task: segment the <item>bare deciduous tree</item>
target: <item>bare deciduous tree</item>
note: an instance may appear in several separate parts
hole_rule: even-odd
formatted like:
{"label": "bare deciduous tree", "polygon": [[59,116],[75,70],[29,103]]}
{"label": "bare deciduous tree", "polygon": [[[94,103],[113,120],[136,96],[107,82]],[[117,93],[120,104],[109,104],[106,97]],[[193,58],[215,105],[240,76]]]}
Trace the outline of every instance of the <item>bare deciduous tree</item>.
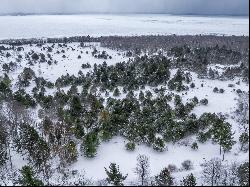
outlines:
{"label": "bare deciduous tree", "polygon": [[150,176],[150,171],[149,158],[145,155],[139,155],[137,158],[137,165],[135,169],[135,172],[138,176],[140,182],[142,186],[144,186],[148,184],[149,174]]}

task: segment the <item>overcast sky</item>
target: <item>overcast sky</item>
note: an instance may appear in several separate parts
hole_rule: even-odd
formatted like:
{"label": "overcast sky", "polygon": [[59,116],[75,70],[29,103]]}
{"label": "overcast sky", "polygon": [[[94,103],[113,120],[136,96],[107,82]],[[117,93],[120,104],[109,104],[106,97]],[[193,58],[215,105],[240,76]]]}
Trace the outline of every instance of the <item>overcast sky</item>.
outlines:
{"label": "overcast sky", "polygon": [[191,14],[230,15],[249,15],[249,0],[0,0],[0,14],[7,14],[22,13],[26,14],[30,13],[49,14],[65,14],[90,13],[157,13],[184,14]]}

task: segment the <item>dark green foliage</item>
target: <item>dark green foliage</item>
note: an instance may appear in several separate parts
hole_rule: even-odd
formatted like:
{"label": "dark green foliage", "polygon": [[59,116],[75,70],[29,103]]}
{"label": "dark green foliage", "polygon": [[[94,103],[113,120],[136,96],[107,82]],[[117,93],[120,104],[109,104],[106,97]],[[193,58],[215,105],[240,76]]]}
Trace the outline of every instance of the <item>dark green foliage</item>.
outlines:
{"label": "dark green foliage", "polygon": [[23,105],[27,107],[35,107],[36,105],[36,103],[34,99],[30,95],[25,93],[24,90],[20,90],[14,93],[14,100],[15,100]]}
{"label": "dark green foliage", "polygon": [[231,131],[231,125],[229,123],[222,121],[224,120],[218,119],[218,122],[217,120],[216,125],[214,124],[211,130],[212,134],[212,140],[216,142],[223,148],[224,152],[229,151],[233,148],[232,147],[235,143],[235,141],[233,139],[233,133]]}
{"label": "dark green foliage", "polygon": [[164,140],[161,138],[156,138],[155,142],[153,144],[153,149],[157,151],[161,152],[165,151],[166,148]]}
{"label": "dark green foliage", "polygon": [[35,165],[39,168],[45,166],[50,156],[50,151],[49,147],[46,142],[42,139],[34,128],[27,124],[21,124],[20,127],[18,137],[15,138],[15,143],[17,147],[18,152],[26,153],[29,157],[30,160],[34,162]]}
{"label": "dark green foliage", "polygon": [[7,141],[7,133],[5,128],[2,122],[0,120],[0,169],[6,162],[8,157],[8,153],[7,148],[8,148]]}
{"label": "dark green foliage", "polygon": [[184,178],[183,177],[182,184],[184,186],[196,186],[197,185],[196,180],[196,179],[192,173],[191,174],[187,176]]}
{"label": "dark green foliage", "polygon": [[99,145],[99,141],[98,134],[94,132],[90,133],[89,133],[85,135],[81,148],[83,152],[85,157],[91,158],[95,157],[97,153],[97,149]]}
{"label": "dark green foliage", "polygon": [[31,68],[27,68],[25,67],[23,71],[18,77],[18,83],[20,86],[27,87],[30,85],[30,81],[33,80],[31,79],[35,77],[35,73]]}
{"label": "dark green foliage", "polygon": [[249,186],[249,162],[246,162],[242,164],[238,167],[237,174],[239,180],[240,186]]}
{"label": "dark green foliage", "polygon": [[175,90],[179,92],[181,91],[188,90],[188,87],[183,85],[183,82],[189,83],[191,80],[191,75],[187,74],[189,73],[184,74],[184,72],[179,69],[178,70],[174,77],[168,82],[168,86],[170,90]]}
{"label": "dark green foliage", "polygon": [[239,138],[239,143],[240,141],[241,146],[240,150],[247,151],[249,147],[248,148],[249,144],[249,134],[246,132],[245,132],[241,134]]}
{"label": "dark green foliage", "polygon": [[126,149],[130,151],[134,151],[135,149],[135,143],[134,142],[130,142],[125,145]]}
{"label": "dark green foliage", "polygon": [[171,174],[167,168],[164,168],[160,173],[159,175],[155,176],[155,182],[157,186],[173,186],[174,184],[174,177],[171,176]]}
{"label": "dark green foliage", "polygon": [[85,134],[84,128],[82,124],[80,123],[76,123],[74,130],[75,135],[78,139],[82,138]]}
{"label": "dark green foliage", "polygon": [[76,144],[75,142],[71,140],[72,141],[70,141],[64,146],[63,151],[63,159],[68,163],[72,163],[76,161],[78,157],[78,154]]}
{"label": "dark green foliage", "polygon": [[71,106],[70,104],[71,108],[70,106],[71,110],[71,114],[73,117],[77,117],[81,114],[82,110],[82,107],[80,99],[78,96],[73,96],[72,100],[71,101]]}
{"label": "dark green foliage", "polygon": [[114,93],[113,91],[113,96],[116,97],[117,97],[121,94],[118,88],[115,88]]}
{"label": "dark green foliage", "polygon": [[204,143],[210,139],[211,137],[211,133],[209,132],[204,132],[206,133],[202,132],[199,132],[197,138],[197,139],[200,143]]}
{"label": "dark green foliage", "polygon": [[109,170],[105,168],[105,171],[108,177],[105,179],[107,180],[109,184],[116,186],[124,186],[123,181],[126,180],[127,176],[126,174],[125,176],[120,172],[119,168],[120,167],[115,164],[116,163],[111,163],[109,167]]}
{"label": "dark green foliage", "polygon": [[204,142],[211,138],[214,142],[218,143],[224,151],[224,152],[229,151],[233,148],[232,147],[235,143],[235,141],[233,139],[233,134],[231,130],[231,126],[229,123],[225,122],[223,117],[220,117],[215,114],[208,113],[204,113],[200,118],[199,121],[200,125],[202,125],[205,127],[209,127],[209,130],[206,132],[199,132],[198,137],[198,141],[203,142]]}
{"label": "dark green foliage", "polygon": [[9,93],[11,93],[11,89],[10,88],[11,84],[11,80],[9,78],[7,74],[6,75],[5,73],[3,78],[0,77],[0,95],[1,97],[1,92],[5,95]]}
{"label": "dark green foliage", "polygon": [[35,177],[35,175],[31,167],[29,166],[23,166],[20,172],[21,172],[21,177],[19,179],[19,184],[22,186],[44,186],[43,182]]}

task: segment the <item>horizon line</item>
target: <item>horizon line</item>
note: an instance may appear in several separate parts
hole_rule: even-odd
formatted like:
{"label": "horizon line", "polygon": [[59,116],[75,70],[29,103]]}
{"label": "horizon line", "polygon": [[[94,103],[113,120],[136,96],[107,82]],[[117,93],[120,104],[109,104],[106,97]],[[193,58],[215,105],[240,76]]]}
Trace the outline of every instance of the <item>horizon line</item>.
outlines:
{"label": "horizon line", "polygon": [[100,15],[104,14],[109,15],[126,15],[141,14],[145,14],[143,15],[150,14],[167,15],[174,16],[174,15],[181,16],[179,15],[186,16],[220,16],[241,17],[248,17],[249,19],[249,14],[207,14],[189,13],[173,13],[155,12],[117,12],[87,12],[69,13],[23,13],[17,12],[15,13],[0,13],[0,16],[20,16],[39,15],[90,15],[96,15],[100,14]]}

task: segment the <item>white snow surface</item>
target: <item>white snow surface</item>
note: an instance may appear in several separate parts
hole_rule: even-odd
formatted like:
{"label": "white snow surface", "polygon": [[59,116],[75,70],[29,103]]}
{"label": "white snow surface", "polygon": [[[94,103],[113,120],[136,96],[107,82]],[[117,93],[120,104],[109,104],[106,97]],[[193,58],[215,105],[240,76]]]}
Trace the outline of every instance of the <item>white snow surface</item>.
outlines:
{"label": "white snow surface", "polygon": [[32,38],[51,37],[63,37],[84,35],[97,36],[103,36],[118,35],[122,36],[139,35],[171,35],[169,34],[184,35],[209,34],[216,35],[249,35],[249,17],[237,17],[215,16],[185,16],[162,14],[85,14],[83,15],[38,15],[16,16],[0,16],[0,39]]}

